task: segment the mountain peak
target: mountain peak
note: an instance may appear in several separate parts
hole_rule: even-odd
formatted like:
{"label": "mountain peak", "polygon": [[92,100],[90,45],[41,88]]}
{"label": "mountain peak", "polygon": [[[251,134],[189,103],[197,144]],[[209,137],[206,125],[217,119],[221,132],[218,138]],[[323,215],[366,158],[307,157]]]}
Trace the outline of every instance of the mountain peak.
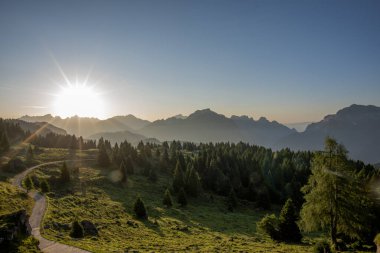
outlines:
{"label": "mountain peak", "polygon": [[210,109],[208,107],[207,109],[197,110],[193,113],[191,114],[187,117],[188,119],[195,118],[203,117],[214,116],[218,116],[218,117],[222,116],[225,117],[222,115],[218,114]]}

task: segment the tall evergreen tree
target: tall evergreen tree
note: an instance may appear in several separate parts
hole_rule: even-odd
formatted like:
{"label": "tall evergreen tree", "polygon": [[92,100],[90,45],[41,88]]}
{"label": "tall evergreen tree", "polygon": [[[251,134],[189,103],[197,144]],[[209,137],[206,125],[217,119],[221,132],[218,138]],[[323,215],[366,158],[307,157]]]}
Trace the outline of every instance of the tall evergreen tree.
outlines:
{"label": "tall evergreen tree", "polygon": [[27,176],[24,182],[25,186],[27,190],[28,191],[34,188],[34,184],[32,178],[29,176]]}
{"label": "tall evergreen tree", "polygon": [[8,151],[8,150],[10,146],[7,134],[6,134],[5,130],[4,130],[0,132],[0,154],[4,152]]}
{"label": "tall evergreen tree", "polygon": [[186,176],[186,181],[185,185],[186,193],[187,193],[191,196],[196,197],[198,196],[201,190],[201,184],[200,179],[198,174],[194,168],[193,165],[190,165],[187,171]]}
{"label": "tall evergreen tree", "polygon": [[183,207],[187,205],[187,201],[186,194],[184,188],[181,188],[181,190],[179,192],[177,200],[179,204]]}
{"label": "tall evergreen tree", "polygon": [[288,199],[282,209],[280,213],[279,220],[279,233],[282,241],[291,242],[300,242],[302,238],[302,236],[299,228],[297,224],[298,216],[294,205],[292,200]]}
{"label": "tall evergreen tree", "polygon": [[134,168],[133,163],[131,157],[128,157],[126,160],[125,165],[126,171],[128,175],[130,175],[134,174]]}
{"label": "tall evergreen tree", "polygon": [[120,165],[119,168],[121,176],[120,182],[124,183],[127,182],[127,175],[126,166],[123,160],[122,160]]}
{"label": "tall evergreen tree", "polygon": [[26,151],[26,161],[29,165],[30,164],[33,162],[34,158],[34,154],[33,149],[31,145],[28,145],[28,147]]}
{"label": "tall evergreen tree", "polygon": [[70,171],[66,164],[66,162],[64,162],[61,168],[61,181],[64,182],[69,182],[71,179]]}
{"label": "tall evergreen tree", "polygon": [[146,209],[144,204],[140,197],[138,197],[135,202],[134,205],[134,211],[137,217],[139,218],[146,219],[148,217]]}
{"label": "tall evergreen tree", "polygon": [[50,186],[48,182],[44,179],[44,181],[43,179],[40,185],[41,189],[41,192],[46,193],[50,192]]}
{"label": "tall evergreen tree", "polygon": [[370,218],[371,212],[363,212],[363,210],[369,210],[372,204],[366,196],[368,196],[364,189],[355,178],[353,174],[353,170],[347,159],[347,152],[343,146],[338,144],[334,139],[327,138],[325,142],[325,152],[317,152],[314,156],[312,163],[312,174],[309,178],[308,183],[301,189],[305,194],[305,202],[302,207],[301,214],[302,227],[307,231],[317,230],[321,228],[329,231],[331,243],[335,246],[337,245],[337,235],[340,234],[348,237],[360,239],[360,235],[368,228],[365,225]]}
{"label": "tall evergreen tree", "polygon": [[105,145],[104,143],[103,145],[99,145],[98,158],[98,164],[102,167],[106,167],[110,165],[110,159],[107,152]]}
{"label": "tall evergreen tree", "polygon": [[185,187],[184,186],[184,177],[183,173],[182,168],[179,161],[177,161],[177,164],[174,173],[173,184],[173,188],[175,192],[179,192],[181,188]]}
{"label": "tall evergreen tree", "polygon": [[229,211],[232,211],[237,207],[238,203],[237,197],[236,197],[234,189],[231,186],[231,190],[228,197],[227,202],[227,207]]}

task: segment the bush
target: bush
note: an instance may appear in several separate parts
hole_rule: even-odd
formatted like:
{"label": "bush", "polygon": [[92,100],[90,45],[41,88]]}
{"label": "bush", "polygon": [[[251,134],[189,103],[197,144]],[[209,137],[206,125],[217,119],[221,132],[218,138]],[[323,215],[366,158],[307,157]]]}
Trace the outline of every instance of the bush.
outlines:
{"label": "bush", "polygon": [[278,226],[278,220],[274,214],[270,214],[272,215],[266,214],[257,224],[257,230],[260,232],[269,236],[274,240],[278,240],[279,238],[279,232],[277,228]]}
{"label": "bush", "polygon": [[50,187],[49,183],[45,180],[44,179],[41,183],[40,188],[41,186],[41,192],[45,193],[50,192]]}
{"label": "bush", "polygon": [[134,211],[137,217],[140,218],[146,219],[147,218],[147,214],[145,206],[143,202],[140,197],[138,197],[135,202],[134,207]]}
{"label": "bush", "polygon": [[163,204],[167,207],[171,207],[172,205],[172,200],[171,195],[169,190],[168,188],[165,192],[165,194],[163,200]]}
{"label": "bush", "polygon": [[376,245],[380,245],[380,233],[379,233],[375,236],[374,241],[374,242]]}
{"label": "bush", "polygon": [[78,221],[74,221],[72,224],[71,233],[70,231],[70,236],[74,238],[82,238],[84,235],[84,231],[82,226]]}
{"label": "bush", "polygon": [[29,176],[25,179],[24,184],[25,186],[28,191],[34,188],[34,184],[32,178]]}
{"label": "bush", "polygon": [[320,241],[316,243],[313,248],[313,252],[316,253],[330,253],[332,252],[329,244],[327,241]]}

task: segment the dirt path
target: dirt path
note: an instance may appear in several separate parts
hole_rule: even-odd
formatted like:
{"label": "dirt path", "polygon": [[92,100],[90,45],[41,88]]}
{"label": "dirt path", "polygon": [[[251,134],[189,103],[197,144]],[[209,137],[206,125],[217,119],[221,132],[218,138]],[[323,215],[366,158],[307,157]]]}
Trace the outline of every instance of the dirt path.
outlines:
{"label": "dirt path", "polygon": [[[33,208],[32,213],[29,219],[29,223],[32,229],[32,235],[40,242],[39,247],[42,252],[51,253],[89,253],[89,251],[84,250],[57,242],[48,240],[42,237],[40,233],[40,228],[43,217],[46,210],[46,200],[45,196],[37,192],[34,191],[27,194],[35,200],[35,204]],[[35,169],[44,166],[54,164],[62,163],[65,161],[53,161],[55,162],[50,162],[31,167],[21,173],[16,175],[13,179],[12,184],[26,191],[22,186],[22,181],[26,176],[30,172]]]}

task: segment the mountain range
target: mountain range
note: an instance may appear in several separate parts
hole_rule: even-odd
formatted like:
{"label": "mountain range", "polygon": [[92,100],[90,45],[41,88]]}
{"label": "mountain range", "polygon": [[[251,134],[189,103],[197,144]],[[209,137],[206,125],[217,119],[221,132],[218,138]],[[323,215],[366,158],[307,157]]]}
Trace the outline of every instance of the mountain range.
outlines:
{"label": "mountain range", "polygon": [[118,116],[103,120],[92,118],[71,117],[64,119],[50,115],[40,116],[22,116],[21,120],[29,122],[45,122],[63,129],[70,134],[82,135],[86,138],[97,139],[102,136],[114,142],[126,140],[133,143],[149,140],[153,142],[177,140],[197,142],[219,142],[223,141],[236,142],[241,141],[274,149],[279,149],[288,147],[293,150],[319,150],[323,148],[324,139],[329,135],[345,145],[351,158],[373,163],[380,161],[380,151],[377,147],[380,142],[380,107],[359,105],[354,104],[339,111],[335,114],[326,116],[319,122],[309,124],[303,132],[299,132],[275,121],[270,121],[263,117],[257,120],[246,116],[235,116],[227,117],[208,109],[198,110],[188,116],[178,115],[168,118],[151,122],[137,118],[132,115]]}

